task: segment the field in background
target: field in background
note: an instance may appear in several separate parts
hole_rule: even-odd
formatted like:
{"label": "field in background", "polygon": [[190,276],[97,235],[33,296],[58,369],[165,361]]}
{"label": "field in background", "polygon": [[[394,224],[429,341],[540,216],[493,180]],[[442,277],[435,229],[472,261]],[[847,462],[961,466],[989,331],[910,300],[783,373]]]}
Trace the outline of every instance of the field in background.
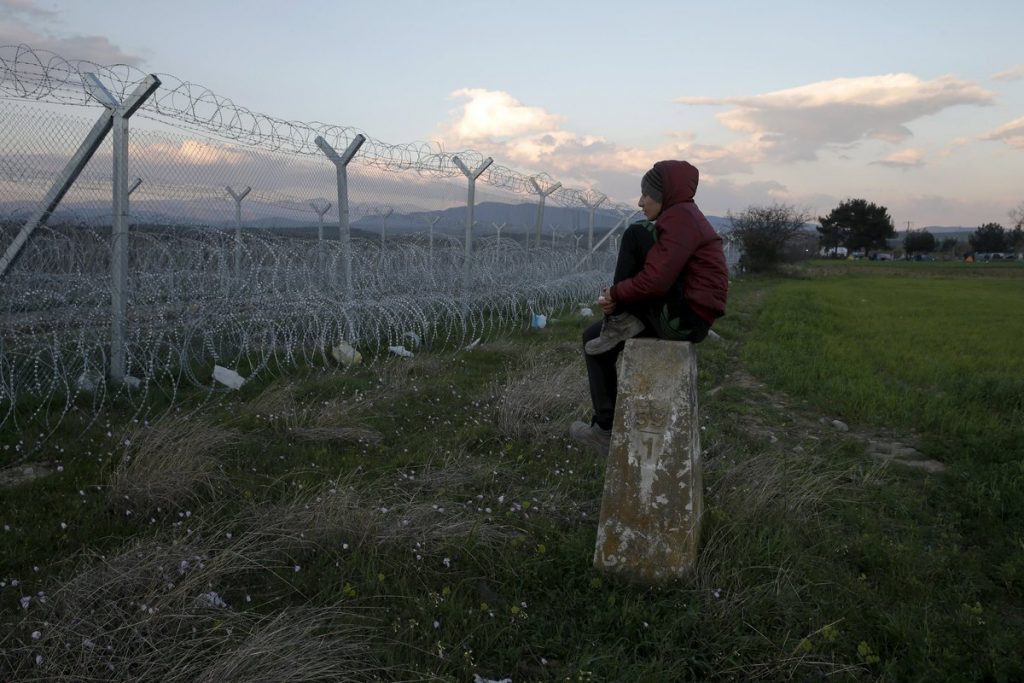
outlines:
{"label": "field in background", "polygon": [[[1017,654],[1024,650],[1021,411],[1022,280],[1013,269],[1003,278],[959,277],[981,271],[901,269],[833,270],[824,262],[816,279],[741,280],[734,283],[729,314],[715,327],[725,340],[700,345],[702,431],[708,497],[701,560],[691,580],[649,591],[590,569],[604,463],[565,440],[567,422],[586,413],[587,394],[577,340],[586,320],[570,317],[459,353],[429,354],[335,374],[311,369],[253,384],[192,414],[186,396],[148,425],[126,423],[113,406],[109,422],[80,431],[66,418],[45,455],[54,474],[4,491],[0,503],[0,678],[18,680],[248,680],[257,672],[281,680],[472,680],[474,674],[523,681],[819,680],[1019,680],[1024,674]],[[866,455],[865,434],[913,442],[949,467],[941,476],[882,464]],[[837,431],[820,418],[845,420],[850,431]]]}

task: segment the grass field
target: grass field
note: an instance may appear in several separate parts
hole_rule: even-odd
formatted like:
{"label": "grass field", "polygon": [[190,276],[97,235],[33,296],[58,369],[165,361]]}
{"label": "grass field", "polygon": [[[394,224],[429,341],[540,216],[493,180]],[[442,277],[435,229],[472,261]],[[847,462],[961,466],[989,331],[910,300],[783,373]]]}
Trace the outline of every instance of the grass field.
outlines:
{"label": "grass field", "polygon": [[[729,315],[716,326],[725,341],[700,345],[701,407],[707,505],[700,562],[691,579],[656,590],[630,585],[590,568],[604,464],[563,438],[568,422],[586,414],[587,393],[577,340],[586,320],[571,318],[466,352],[436,352],[345,372],[297,371],[291,379],[251,385],[195,412],[181,410],[130,423],[130,413],[96,425],[73,413],[34,458],[48,462],[52,475],[0,491],[0,680],[471,681],[474,675],[518,681],[843,680],[1021,680],[1024,645],[1024,362],[1018,342],[1024,335],[1024,269],[968,270],[957,264],[843,264],[815,263],[810,276],[734,282]],[[936,476],[869,458],[867,443],[883,437],[911,444],[948,467]],[[26,434],[0,434],[0,462],[14,461]]]}

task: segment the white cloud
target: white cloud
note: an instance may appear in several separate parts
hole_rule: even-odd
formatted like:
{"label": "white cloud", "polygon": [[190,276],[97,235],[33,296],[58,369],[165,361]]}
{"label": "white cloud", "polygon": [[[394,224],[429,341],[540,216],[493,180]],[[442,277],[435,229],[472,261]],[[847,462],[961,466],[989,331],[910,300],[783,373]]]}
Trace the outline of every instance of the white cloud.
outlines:
{"label": "white cloud", "polygon": [[48,50],[68,60],[84,60],[103,65],[121,64],[140,65],[142,59],[121,49],[104,36],[68,33],[60,30],[60,18],[56,12],[39,7],[33,0],[0,0],[0,45],[18,45],[24,43],[35,49]]}
{"label": "white cloud", "polygon": [[494,91],[478,88],[465,88],[453,92],[451,97],[465,100],[460,109],[453,111],[457,118],[450,123],[450,136],[458,140],[470,144],[558,130],[562,118],[539,107],[525,106],[505,91]]}
{"label": "white cloud", "polygon": [[854,144],[871,138],[896,143],[913,135],[906,125],[912,121],[960,104],[986,105],[992,102],[993,94],[973,83],[949,75],[925,82],[914,75],[905,73],[866,77],[835,79],[754,96],[717,98],[707,97],[679,97],[676,102],[689,105],[729,105],[736,107],[717,115],[718,120],[729,129],[747,134],[751,162],[764,160],[784,162],[815,159],[822,149]]}
{"label": "white cloud", "polygon": [[908,148],[894,152],[882,159],[870,163],[873,165],[877,165],[906,170],[923,166],[925,165],[924,158],[926,153],[923,149]]}
{"label": "white cloud", "polygon": [[1024,64],[1014,66],[994,74],[990,77],[994,80],[1007,81],[1015,81],[1024,79]]}
{"label": "white cloud", "polygon": [[667,131],[664,143],[648,147],[622,146],[599,136],[581,134],[564,128],[565,118],[539,107],[526,105],[507,92],[465,87],[451,94],[463,102],[451,112],[451,119],[439,126],[438,133],[447,149],[471,148],[494,157],[500,163],[526,170],[543,171],[567,185],[589,186],[610,181],[609,195],[619,200],[630,202],[639,190],[639,177],[658,160],[672,158],[688,160],[699,168],[705,178],[730,174],[751,172],[751,142],[744,140],[722,147],[695,144],[694,134],[686,131]]}
{"label": "white cloud", "polygon": [[1007,123],[985,135],[979,137],[980,140],[993,141],[1001,141],[1014,148],[1024,150],[1024,117],[1020,117]]}
{"label": "white cloud", "polygon": [[193,166],[216,166],[240,164],[246,160],[242,154],[226,146],[220,146],[193,139],[186,139],[179,142],[162,142],[139,145],[134,151],[140,160],[147,160],[158,161],[162,163],[175,163]]}

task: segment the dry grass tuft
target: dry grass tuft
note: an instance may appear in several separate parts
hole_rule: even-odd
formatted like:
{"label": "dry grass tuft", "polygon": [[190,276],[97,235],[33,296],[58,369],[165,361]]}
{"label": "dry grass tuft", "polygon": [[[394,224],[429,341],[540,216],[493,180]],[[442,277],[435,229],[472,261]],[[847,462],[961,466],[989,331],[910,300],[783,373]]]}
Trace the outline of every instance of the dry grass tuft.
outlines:
{"label": "dry grass tuft", "polygon": [[258,396],[248,403],[247,411],[268,420],[272,426],[304,441],[321,442],[341,441],[354,443],[359,442],[375,444],[382,440],[381,433],[365,425],[365,416],[370,407],[370,402],[364,399],[357,401],[351,398],[314,401],[301,401],[295,398],[295,387],[290,384],[275,383],[268,387]]}
{"label": "dry grass tuft", "polygon": [[358,625],[356,614],[339,608],[288,608],[266,615],[243,611],[242,605],[227,605],[216,591],[223,591],[230,574],[246,570],[247,561],[227,548],[214,553],[208,548],[164,546],[146,541],[111,559],[93,558],[91,566],[42,602],[31,605],[5,644],[5,657],[12,679],[24,681],[160,681],[164,682],[285,680],[298,681],[377,680],[382,671],[368,656],[369,629]]}
{"label": "dry grass tuft", "polygon": [[505,380],[494,387],[492,391],[497,400],[497,426],[500,434],[506,438],[533,441],[545,439],[564,434],[571,420],[583,416],[580,408],[587,399],[587,390],[586,372],[576,350],[573,354],[578,357],[570,363],[558,359],[554,353],[537,357],[518,367],[510,367]]}
{"label": "dry grass tuft", "polygon": [[157,509],[176,509],[203,499],[212,498],[217,491],[229,485],[218,456],[224,451],[233,447],[240,441],[240,436],[236,431],[212,425],[200,419],[170,415],[148,426],[138,428],[128,435],[124,454],[114,472],[109,493],[112,504],[129,506],[137,513],[147,513]]}
{"label": "dry grass tuft", "polygon": [[407,550],[417,546],[423,554],[436,554],[469,541],[479,545],[496,546],[518,534],[512,528],[484,520],[449,500],[434,498],[427,500],[417,493],[395,488],[380,489],[371,494],[346,485],[326,485],[316,490],[299,494],[279,505],[253,507],[242,522],[264,554],[280,556],[316,547],[336,547],[343,542],[367,548],[389,547]]}

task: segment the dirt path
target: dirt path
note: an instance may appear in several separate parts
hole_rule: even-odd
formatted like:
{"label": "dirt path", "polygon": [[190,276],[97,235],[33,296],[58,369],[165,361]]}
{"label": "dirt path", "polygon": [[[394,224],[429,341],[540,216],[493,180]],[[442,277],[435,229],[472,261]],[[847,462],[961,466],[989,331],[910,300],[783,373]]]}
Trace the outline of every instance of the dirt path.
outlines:
{"label": "dirt path", "polygon": [[[742,401],[756,409],[738,417],[749,433],[762,436],[773,444],[783,439],[794,444],[819,440],[835,432],[841,432],[862,442],[865,446],[867,456],[876,460],[929,473],[942,473],[947,468],[943,463],[930,458],[919,450],[919,438],[912,434],[903,434],[888,430],[873,430],[849,425],[839,420],[820,413],[804,401],[798,401],[781,392],[772,389],[740,367],[729,374],[723,383],[707,392],[709,400],[726,387],[736,387],[742,391]],[[767,419],[762,412],[769,405],[780,419]]]}

